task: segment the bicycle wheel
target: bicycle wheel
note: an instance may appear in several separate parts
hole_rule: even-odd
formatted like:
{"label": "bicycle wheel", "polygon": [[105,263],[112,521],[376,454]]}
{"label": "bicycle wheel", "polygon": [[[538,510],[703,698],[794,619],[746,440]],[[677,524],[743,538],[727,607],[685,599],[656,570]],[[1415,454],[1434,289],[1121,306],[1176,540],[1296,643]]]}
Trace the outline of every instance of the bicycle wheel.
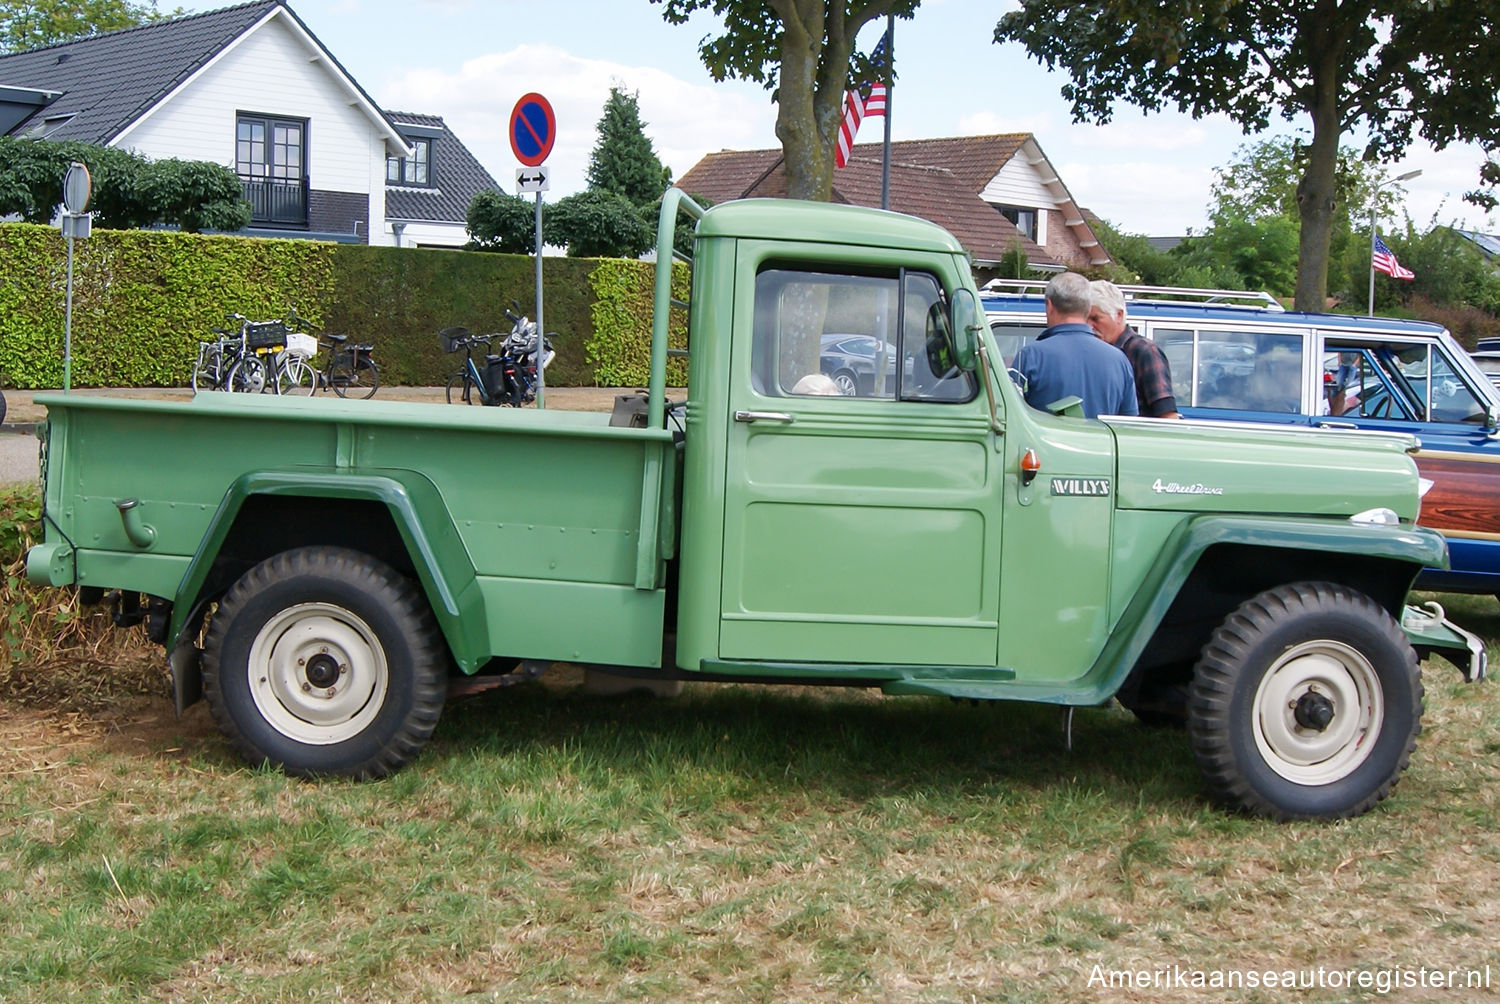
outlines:
{"label": "bicycle wheel", "polygon": [[331,379],[336,393],[343,397],[362,399],[368,399],[378,390],[379,378],[378,367],[367,357],[362,355],[354,358],[352,363],[346,358],[335,365]]}
{"label": "bicycle wheel", "polygon": [[191,384],[195,393],[202,391],[213,391],[222,389],[220,377],[223,371],[223,355],[215,346],[206,345],[200,347],[200,352],[193,366]]}
{"label": "bicycle wheel", "polygon": [[454,375],[448,382],[445,390],[447,402],[451,404],[456,403],[460,404],[483,405],[481,390],[473,383],[466,371]]}
{"label": "bicycle wheel", "polygon": [[225,388],[231,392],[248,393],[260,393],[265,389],[266,383],[265,367],[259,358],[251,355],[239,359],[230,367],[224,382]]}
{"label": "bicycle wheel", "polygon": [[278,393],[286,395],[310,396],[315,392],[317,385],[317,374],[304,358],[297,356],[289,356],[279,368],[278,366],[277,381]]}

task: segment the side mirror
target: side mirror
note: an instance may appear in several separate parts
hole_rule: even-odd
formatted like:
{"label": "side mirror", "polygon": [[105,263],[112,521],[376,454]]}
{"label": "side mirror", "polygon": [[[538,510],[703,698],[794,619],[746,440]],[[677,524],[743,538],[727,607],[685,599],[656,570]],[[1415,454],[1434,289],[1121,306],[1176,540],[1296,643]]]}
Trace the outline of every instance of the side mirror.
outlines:
{"label": "side mirror", "polygon": [[955,360],[959,368],[971,373],[977,365],[980,325],[978,302],[972,291],[967,288],[959,288],[954,293],[950,302],[950,329],[953,333]]}
{"label": "side mirror", "polygon": [[[1500,436],[1500,408],[1495,405],[1489,405],[1485,410],[1484,431],[1493,438]],[[3,414],[3,407],[0,407],[0,414]]]}

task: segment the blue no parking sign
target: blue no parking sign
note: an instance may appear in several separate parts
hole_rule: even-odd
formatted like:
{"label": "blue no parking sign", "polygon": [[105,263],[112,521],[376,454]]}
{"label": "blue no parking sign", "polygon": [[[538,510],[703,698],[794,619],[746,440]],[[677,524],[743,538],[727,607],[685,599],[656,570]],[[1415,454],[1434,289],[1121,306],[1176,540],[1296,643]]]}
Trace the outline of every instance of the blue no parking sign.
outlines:
{"label": "blue no parking sign", "polygon": [[546,98],[537,93],[528,93],[519,99],[511,114],[509,135],[512,149],[518,160],[525,166],[534,167],[541,165],[551,152],[556,136],[556,123],[552,107]]}

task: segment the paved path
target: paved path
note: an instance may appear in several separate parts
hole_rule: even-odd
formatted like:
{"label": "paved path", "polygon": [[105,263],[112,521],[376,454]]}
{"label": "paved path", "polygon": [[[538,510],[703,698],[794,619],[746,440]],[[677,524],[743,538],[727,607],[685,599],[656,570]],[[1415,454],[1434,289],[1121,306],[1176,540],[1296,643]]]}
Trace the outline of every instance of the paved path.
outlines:
{"label": "paved path", "polygon": [[39,476],[38,455],[38,441],[29,434],[12,433],[7,430],[0,434],[0,487],[37,480]]}

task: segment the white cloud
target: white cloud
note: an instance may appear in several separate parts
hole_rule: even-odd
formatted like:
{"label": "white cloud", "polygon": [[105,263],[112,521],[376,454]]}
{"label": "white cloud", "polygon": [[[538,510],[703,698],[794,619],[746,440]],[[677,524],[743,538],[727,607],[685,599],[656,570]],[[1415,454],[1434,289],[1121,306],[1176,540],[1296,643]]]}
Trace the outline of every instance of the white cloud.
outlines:
{"label": "white cloud", "polygon": [[764,92],[742,86],[690,84],[654,68],[577,57],[551,45],[523,45],[509,51],[469,59],[453,72],[428,67],[407,72],[390,80],[381,90],[389,107],[405,111],[441,114],[507,191],[511,189],[517,164],[508,142],[509,116],[516,101],[527,92],[543,93],[553,107],[559,133],[547,163],[552,169],[551,199],[585,188],[588,159],[597,139],[596,127],[612,85],[638,93],[641,116],[659,157],[680,177],[708,151],[774,145],[774,109]]}

